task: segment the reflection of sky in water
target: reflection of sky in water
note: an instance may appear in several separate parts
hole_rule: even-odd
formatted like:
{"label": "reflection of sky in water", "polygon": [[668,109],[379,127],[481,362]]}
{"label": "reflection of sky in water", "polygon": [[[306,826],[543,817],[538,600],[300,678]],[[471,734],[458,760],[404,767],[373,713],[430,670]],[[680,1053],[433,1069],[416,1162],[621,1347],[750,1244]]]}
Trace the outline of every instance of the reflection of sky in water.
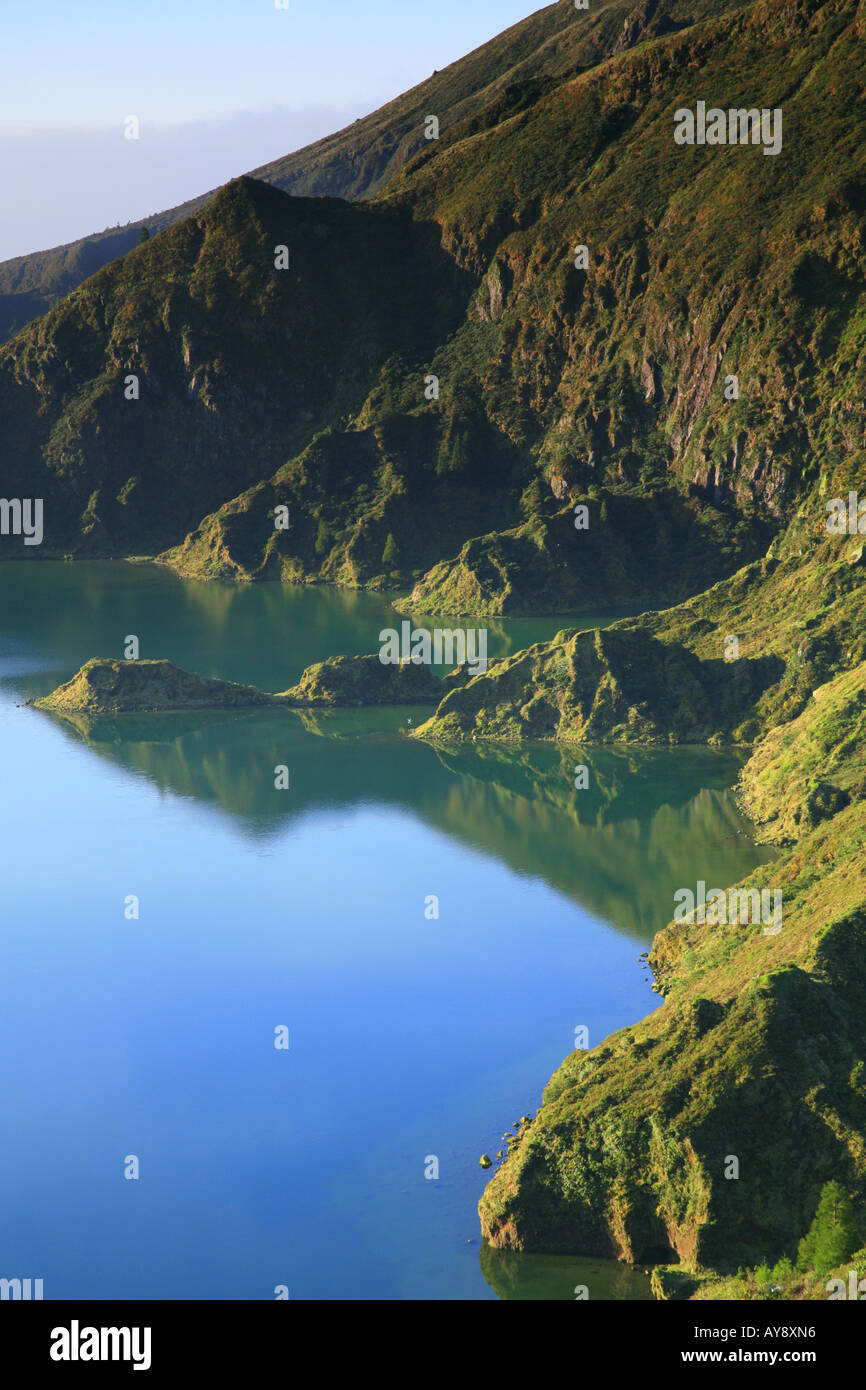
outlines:
{"label": "reflection of sky in water", "polygon": [[[395,712],[366,728],[345,717],[331,738],[287,712],[117,721],[80,728],[16,706],[136,631],[149,652],[195,669],[278,688],[299,664],[354,648],[387,607],[369,596],[249,588],[236,597],[132,566],[0,566],[0,650],[13,665],[0,708],[5,797],[0,1009],[17,1064],[0,1072],[0,1179],[5,1195],[0,1227],[5,1273],[44,1277],[49,1297],[268,1298],[284,1282],[294,1298],[572,1297],[574,1284],[596,1282],[596,1297],[634,1296],[646,1286],[599,1262],[480,1262],[476,1203],[485,1182],[477,1160],[520,1115],[537,1109],[542,1089],[584,1023],[593,1042],[658,1005],[636,962],[675,887],[758,862],[724,787],[731,764],[680,750],[666,762],[592,753],[596,800],[577,801],[559,749],[442,753],[393,733]],[[291,767],[291,791],[275,792],[272,771],[279,761]],[[123,1181],[123,1159],[139,1154],[141,1182]],[[141,901],[140,920],[125,921],[122,903],[133,892]],[[273,1029],[290,1027],[290,1052],[274,1051]],[[423,1179],[428,1154],[439,1157],[440,1181]],[[424,919],[429,893],[440,897],[440,920]],[[276,624],[286,641],[268,646]]]}

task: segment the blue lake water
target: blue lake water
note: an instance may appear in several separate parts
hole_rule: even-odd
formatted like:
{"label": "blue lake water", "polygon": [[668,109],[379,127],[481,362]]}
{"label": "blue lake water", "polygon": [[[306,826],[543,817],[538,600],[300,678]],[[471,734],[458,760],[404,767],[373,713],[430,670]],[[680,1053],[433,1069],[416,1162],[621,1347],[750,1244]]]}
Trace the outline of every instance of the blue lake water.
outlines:
{"label": "blue lake water", "polygon": [[[327,590],[189,583],[151,565],[34,563],[0,564],[0,762],[3,796],[0,1004],[6,1053],[0,1080],[0,1276],[44,1278],[46,1298],[272,1299],[279,1284],[295,1299],[571,1298],[578,1283],[600,1298],[648,1298],[647,1278],[616,1263],[482,1251],[475,1208],[486,1178],[477,1161],[521,1115],[537,1109],[544,1085],[587,1025],[592,1043],[659,1006],[636,958],[672,915],[674,890],[702,878],[727,886],[768,856],[753,845],[729,791],[737,763],[710,751],[587,751],[591,789],[573,790],[574,754],[551,748],[434,750],[405,736],[424,712],[391,710],[302,718],[282,710],[64,721],[25,707],[95,655],[120,656],[126,635],[139,635],[142,657],[167,657],[188,669],[281,690],[325,655],[377,650],[379,628],[400,623],[386,597]],[[560,620],[489,623],[491,656],[514,650],[567,624]],[[290,790],[274,790],[275,765],[290,767]],[[289,1050],[274,1049],[274,1028],[289,1028]],[[124,1179],[127,1156],[139,1158],[139,1180]],[[141,902],[138,921],[123,915],[129,894]],[[424,901],[437,895],[440,919],[427,921]],[[439,1179],[424,1177],[435,1155]]]}

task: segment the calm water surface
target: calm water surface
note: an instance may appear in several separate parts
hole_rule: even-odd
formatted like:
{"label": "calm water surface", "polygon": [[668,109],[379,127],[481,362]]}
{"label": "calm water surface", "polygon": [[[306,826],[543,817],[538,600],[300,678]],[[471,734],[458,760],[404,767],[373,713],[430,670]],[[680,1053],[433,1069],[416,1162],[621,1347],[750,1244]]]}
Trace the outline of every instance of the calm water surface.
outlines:
{"label": "calm water surface", "polygon": [[[768,855],[753,846],[729,791],[737,765],[710,751],[590,752],[591,790],[573,790],[574,754],[543,748],[436,751],[405,736],[424,711],[374,711],[315,717],[268,711],[62,721],[25,707],[95,655],[121,656],[126,635],[137,634],[143,657],[166,657],[189,670],[284,690],[310,662],[341,652],[377,651],[379,629],[401,621],[385,597],[325,590],[183,582],[154,566],[36,563],[0,564],[0,760],[3,800],[0,1002],[8,1060],[0,1076],[0,1276],[44,1278],[46,1298],[271,1299],[282,1284],[293,1298],[571,1298],[581,1282],[594,1298],[648,1298],[648,1279],[618,1264],[482,1250],[475,1207],[485,1181],[477,1160],[520,1115],[537,1109],[543,1087],[585,1024],[592,1043],[659,1006],[635,958],[672,915],[675,889],[703,878],[727,886]],[[490,656],[507,653],[569,625],[563,619],[488,623]],[[273,769],[290,767],[291,790],[275,791]],[[123,1180],[126,1156],[140,1159],[140,1181]],[[127,895],[140,898],[140,920],[124,919]],[[290,1029],[288,1052],[272,1045],[279,1024]],[[425,898],[439,897],[439,921],[425,919]],[[424,1179],[429,1156],[438,1158],[439,1180]]]}

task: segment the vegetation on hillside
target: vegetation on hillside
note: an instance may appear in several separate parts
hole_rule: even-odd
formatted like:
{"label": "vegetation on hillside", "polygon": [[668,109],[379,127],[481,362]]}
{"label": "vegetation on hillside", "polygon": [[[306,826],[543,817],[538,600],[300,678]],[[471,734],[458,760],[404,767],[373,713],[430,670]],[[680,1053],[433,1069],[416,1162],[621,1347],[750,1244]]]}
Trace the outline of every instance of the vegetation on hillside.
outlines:
{"label": "vegetation on hillside", "polygon": [[771,1301],[862,1298],[866,1289],[866,1250],[862,1242],[863,1235],[849,1196],[838,1182],[831,1180],[822,1188],[817,1211],[808,1232],[798,1244],[794,1259],[785,1254],[771,1266],[765,1262],[753,1268],[739,1268],[735,1274],[722,1275],[706,1270],[691,1274],[677,1267],[657,1266],[653,1272],[653,1291],[659,1299]]}
{"label": "vegetation on hillside", "polygon": [[[648,36],[709,13],[726,3],[732,8],[743,0],[696,0],[690,5],[681,0],[658,8],[657,0],[635,6],[635,0],[595,0],[576,26],[572,0],[560,0],[542,9],[376,111],[332,135],[251,171],[251,175],[284,191],[301,196],[330,196],[352,200],[369,198],[426,145],[426,117],[433,112],[445,132],[473,115],[486,122],[521,109],[531,95],[564,74],[591,66]],[[0,264],[0,342],[12,336],[106,264],[137,246],[142,227],[156,233],[199,211],[215,193],[214,189],[175,207],[121,227],[110,228],[63,246],[18,257]]]}
{"label": "vegetation on hillside", "polygon": [[[44,497],[45,535],[39,554],[151,554],[171,540],[179,540],[208,508],[271,474],[285,456],[304,448],[333,421],[358,409],[379,376],[382,356],[424,357],[459,315],[459,277],[430,232],[398,209],[363,209],[330,199],[293,199],[254,180],[238,180],[220,193],[202,213],[151,239],[96,275],[0,352],[0,409],[4,422],[2,462],[6,495]],[[232,539],[239,548],[262,545],[240,498],[233,508]],[[340,500],[348,480],[338,473],[316,481]],[[32,554],[17,537],[8,536],[0,554]],[[275,269],[279,246],[289,246],[289,269]],[[298,532],[310,519],[298,508]]]}
{"label": "vegetation on hillside", "polygon": [[63,684],[49,695],[33,702],[35,707],[58,714],[121,714],[173,710],[235,709],[273,705],[274,699],[253,687],[201,676],[184,671],[165,660],[147,660],[124,661],[108,658],[92,658],[85,663],[71,680]]}
{"label": "vegetation on hillside", "polygon": [[[863,436],[864,157],[856,76],[860,37],[853,0],[795,7],[771,0],[725,9],[660,3],[630,16],[614,3],[585,12],[555,5],[449,71],[454,116],[391,177],[363,204],[285,196],[248,178],[105,268],[0,351],[0,407],[9,423],[4,459],[13,490],[46,496],[45,554],[151,554],[158,550],[185,575],[404,588],[421,611],[491,615],[677,603],[763,555],[825,473],[850,458]],[[720,101],[784,108],[786,144],[774,159],[755,147],[679,147],[673,142],[674,111],[713,92]],[[128,375],[140,376],[140,401],[124,399]],[[275,269],[274,248],[286,245],[291,268]],[[458,111],[461,83],[475,92],[469,109]]]}
{"label": "vegetation on hillside", "polygon": [[[738,887],[782,894],[782,926],[660,918],[649,962],[665,1007],[589,1052],[574,1052],[549,1082],[538,1115],[521,1121],[480,1203],[482,1228],[491,1245],[658,1261],[658,1296],[727,1296],[720,1289],[762,1289],[775,1274],[785,1297],[814,1296],[814,1275],[861,1234],[866,1182],[866,879],[866,635],[863,630],[864,533],[829,533],[827,502],[866,492],[866,143],[860,72],[866,21],[856,0],[757,0],[743,5],[599,4],[590,20],[561,0],[402,106],[406,139],[377,147],[373,117],[354,192],[375,194],[362,204],[299,197],[247,178],[99,272],[0,351],[5,492],[46,498],[46,554],[155,554],[188,576],[401,588],[423,613],[582,612],[614,603],[649,609],[599,632],[575,626],[450,688],[418,735],[453,760],[467,741],[751,745],[740,796],[782,852]],[[674,145],[673,112],[708,97],[723,106],[783,109],[784,150]],[[433,688],[427,677],[365,657],[311,667],[286,701],[317,705],[389,699],[392,680]],[[452,116],[437,141],[422,142],[418,103],[447,88]],[[309,176],[343,178],[353,150],[337,139]],[[841,1246],[821,1192],[843,1213]],[[291,269],[275,269],[275,248],[286,245]]]}
{"label": "vegetation on hillside", "polygon": [[[578,1251],[678,1266],[660,1288],[699,1286],[691,1276],[775,1263],[795,1250],[807,1232],[824,1182],[838,1181],[862,1213],[866,1190],[866,1058],[861,1020],[866,1003],[866,889],[862,869],[866,844],[866,744],[851,746],[849,796],[826,800],[820,815],[782,821],[795,838],[782,857],[748,877],[739,887],[782,893],[782,930],[768,932],[763,918],[719,924],[694,918],[672,924],[657,934],[649,960],[665,1007],[593,1049],[570,1056],[545,1089],[541,1111],[488,1185],[480,1206],[482,1229],[492,1244],[528,1249]],[[776,776],[777,729],[759,742],[741,777],[746,801],[777,823],[786,802],[808,804],[816,742],[832,726],[843,740],[851,731],[850,714],[866,696],[866,661],[817,690],[811,707],[791,727],[784,784]],[[809,1242],[800,1250],[809,1269],[817,1267]]]}

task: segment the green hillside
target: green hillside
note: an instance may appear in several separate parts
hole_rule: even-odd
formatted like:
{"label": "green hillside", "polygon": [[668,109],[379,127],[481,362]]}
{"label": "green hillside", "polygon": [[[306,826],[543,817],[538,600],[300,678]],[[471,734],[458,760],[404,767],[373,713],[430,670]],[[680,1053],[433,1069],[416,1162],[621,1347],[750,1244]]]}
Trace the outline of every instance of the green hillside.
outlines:
{"label": "green hillside", "polygon": [[[46,495],[46,553],[139,554],[169,549],[167,560],[185,574],[404,588],[421,611],[476,615],[586,611],[610,602],[637,609],[680,601],[759,557],[825,471],[859,448],[863,432],[863,105],[856,75],[859,12],[851,0],[800,9],[768,0],[681,29],[663,5],[615,56],[576,71],[563,52],[614,21],[614,6],[591,17],[558,5],[530,21],[557,28],[540,46],[568,70],[499,95],[430,142],[369,202],[288,198],[249,179],[236,182],[196,213],[101,271],[0,352],[0,405],[10,424],[4,458],[12,490]],[[774,159],[753,147],[680,147],[673,142],[674,112],[702,97],[784,108],[786,144]],[[122,381],[140,371],[143,400],[129,409]],[[274,270],[274,245],[291,243],[291,270]],[[575,245],[587,245],[587,270],[574,268]],[[274,508],[286,507],[292,523],[277,531]],[[739,398],[727,399],[725,382],[737,377]]]}
{"label": "green hillside", "polygon": [[[6,494],[45,498],[45,535],[41,554],[125,554],[153,552],[182,537],[208,509],[273,472],[287,454],[304,448],[333,422],[356,413],[379,379],[383,359],[425,355],[458,320],[460,277],[429,230],[396,207],[359,208],[331,199],[295,199],[248,178],[229,185],[195,217],[178,224],[94,276],[0,351],[0,410],[5,424],[2,463]],[[275,251],[290,245],[288,270],[275,270]],[[11,535],[0,553],[15,553]]]}
{"label": "green hillside", "polygon": [[[665,1007],[589,1052],[572,1053],[547,1086],[539,1114],[521,1125],[481,1201],[482,1230],[492,1246],[674,1262],[656,1289],[717,1288],[705,1278],[792,1257],[809,1228],[826,1182],[838,1181],[862,1217],[866,1195],[864,761],[866,515],[857,529],[856,499],[866,500],[866,103],[861,80],[865,0],[753,0],[748,5],[598,4],[583,13],[561,0],[355,128],[309,150],[293,194],[244,177],[94,275],[0,349],[3,487],[7,497],[43,497],[45,537],[39,550],[0,535],[0,555],[155,556],[189,577],[399,589],[404,609],[481,620],[524,613],[576,614],[556,637],[458,680],[416,734],[457,766],[466,741],[521,744],[748,745],[739,794],[781,853],[738,888],[782,894],[782,928],[660,916],[650,962]],[[677,145],[674,113],[701,103],[783,112],[785,138],[774,156],[753,145]],[[290,699],[315,706],[388,699],[390,685],[370,656],[308,669]],[[855,497],[853,530],[828,531],[828,502]],[[602,630],[581,630],[579,615],[614,608],[636,614]],[[440,139],[424,141],[423,119],[442,100]],[[139,400],[125,399],[129,375],[138,377]]]}
{"label": "green hillside", "polygon": [[131,714],[167,710],[241,709],[273,706],[274,698],[249,686],[201,676],[184,671],[165,660],[118,660],[107,658],[92,658],[84,664],[72,679],[60,686],[48,696],[33,702],[35,707],[63,715]]}
{"label": "green hillside", "polygon": [[[444,130],[489,106],[497,97],[506,106],[522,104],[524,85],[546,81],[602,61],[612,52],[674,25],[713,12],[706,0],[660,6],[653,0],[635,6],[634,0],[594,0],[591,11],[581,16],[580,28],[573,26],[574,8],[570,0],[560,0],[524,20],[398,98],[341,131],[250,172],[252,176],[292,194],[363,199],[378,191],[425,143],[425,118],[436,113]],[[0,262],[0,341],[7,339],[102,266],[137,246],[142,226],[155,233],[198,211],[216,190],[211,190],[176,207],[62,246]]]}
{"label": "green hillside", "polygon": [[[835,1178],[853,1197],[861,1224],[866,1196],[866,1088],[862,1022],[866,985],[863,962],[866,903],[862,871],[866,838],[862,741],[857,748],[857,789],[801,819],[799,836],[784,857],[754,873],[738,887],[782,894],[781,929],[767,933],[761,919],[674,923],[657,933],[649,960],[665,1007],[587,1052],[572,1052],[547,1085],[539,1115],[516,1135],[480,1203],[482,1230],[494,1246],[611,1255],[634,1261],[674,1261],[677,1270],[699,1275],[693,1291],[711,1270],[726,1272],[794,1256],[815,1210],[823,1183]],[[846,711],[866,698],[864,663],[815,692],[816,712],[802,718],[789,750],[788,785],[800,800],[816,739],[834,722],[850,734]],[[771,770],[777,737],[770,733],[743,772],[747,797],[753,803],[775,785]],[[784,815],[789,791],[777,788],[763,814]],[[766,1296],[736,1287],[718,1297]],[[782,1297],[822,1296],[791,1287]]]}

